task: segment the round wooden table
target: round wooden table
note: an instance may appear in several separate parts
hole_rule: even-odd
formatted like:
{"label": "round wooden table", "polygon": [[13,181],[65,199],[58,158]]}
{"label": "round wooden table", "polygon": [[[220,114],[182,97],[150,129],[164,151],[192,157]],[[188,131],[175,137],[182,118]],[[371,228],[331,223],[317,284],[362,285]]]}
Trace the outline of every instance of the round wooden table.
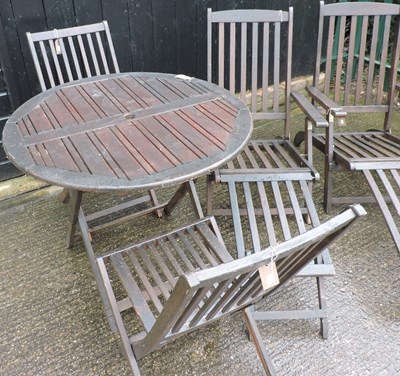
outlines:
{"label": "round wooden table", "polygon": [[22,171],[47,182],[78,191],[106,191],[156,188],[187,181],[210,172],[234,157],[246,145],[252,130],[251,116],[245,105],[229,92],[215,85],[193,78],[156,73],[123,73],[80,80],[56,87],[38,95],[21,106],[10,118],[5,126],[3,138],[4,147],[9,159]]}
{"label": "round wooden table", "polygon": [[[188,191],[198,214],[202,214],[193,179],[212,171],[234,157],[246,144],[252,132],[252,120],[248,108],[231,93],[220,87],[195,78],[158,73],[119,73],[74,81],[48,90],[31,99],[16,110],[5,125],[3,141],[8,158],[20,169],[26,173],[42,180],[68,189],[72,200],[70,220],[67,236],[68,248],[72,245],[79,212],[88,222],[113,213],[111,209],[84,216],[81,206],[82,192],[130,191],[137,189],[149,189],[148,195],[116,207],[114,211],[120,211],[150,200],[153,206],[140,213],[164,210],[168,215]],[[153,189],[180,183],[182,184],[170,201],[164,204],[159,204]],[[91,232],[117,222],[112,221],[95,227],[82,229],[82,233],[86,231]],[[80,220],[81,228],[86,223]],[[126,217],[131,218],[139,213]]]}

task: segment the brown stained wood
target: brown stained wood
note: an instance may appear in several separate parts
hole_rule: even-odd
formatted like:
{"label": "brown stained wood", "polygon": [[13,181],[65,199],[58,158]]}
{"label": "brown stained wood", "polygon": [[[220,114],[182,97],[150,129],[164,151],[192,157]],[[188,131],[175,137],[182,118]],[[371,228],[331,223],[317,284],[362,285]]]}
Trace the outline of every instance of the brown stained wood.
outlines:
{"label": "brown stained wood", "polygon": [[122,86],[126,90],[133,96],[144,103],[145,103],[145,107],[149,107],[161,104],[166,103],[157,96],[153,95],[148,89],[149,88],[145,86],[135,78],[128,76],[122,76],[118,80]]}
{"label": "brown stained wood", "polygon": [[83,96],[81,91],[76,87],[67,87],[60,90],[60,97],[64,97],[65,102],[63,103],[69,104],[82,120],[82,122],[86,122],[96,120],[102,118],[103,113],[102,113],[101,109],[97,108],[93,108],[87,100],[87,96]]}
{"label": "brown stained wood", "polygon": [[164,103],[168,103],[176,101],[182,99],[186,96],[178,90],[177,90],[172,86],[168,85],[164,80],[153,79],[155,80],[149,80],[143,85],[147,88],[158,97],[161,98]]}
{"label": "brown stained wood", "polygon": [[[399,196],[396,177],[400,163],[399,139],[392,134],[394,104],[396,99],[395,84],[397,75],[400,45],[398,28],[400,17],[400,5],[387,3],[345,2],[326,5],[321,1],[320,8],[318,66],[315,72],[323,72],[325,62],[325,94],[329,94],[333,86],[335,102],[344,97],[344,105],[341,109],[337,103],[330,103],[318,93],[315,87],[311,87],[307,90],[314,100],[323,106],[330,121],[331,125],[326,131],[325,135],[314,133],[313,144],[325,154],[325,172],[324,203],[325,211],[329,212],[333,204],[356,202],[376,202],[382,213],[396,246],[400,252],[400,235],[394,216],[399,216],[397,196]],[[362,171],[372,195],[365,197],[334,197],[333,176],[336,171],[350,172],[355,170]],[[363,115],[384,112],[383,121],[377,120],[375,125],[370,127],[383,131],[356,131],[350,121],[345,119],[346,113],[357,114],[358,122],[362,122]],[[339,34],[338,56],[332,56],[332,41],[337,39]],[[336,77],[331,75],[329,59],[336,60]],[[323,36],[328,38],[326,55],[320,58],[323,44]],[[340,84],[340,71],[346,72],[345,86]],[[344,19],[351,20],[350,30],[344,31]],[[339,133],[337,122],[347,126]],[[385,171],[390,170],[394,179],[388,179]],[[396,210],[390,210],[386,204],[391,201]],[[329,20],[329,30],[322,30]],[[331,20],[341,18],[338,24]],[[354,92],[354,106],[351,103]]]}
{"label": "brown stained wood", "polygon": [[159,150],[159,147],[146,137],[147,132],[142,128],[144,128],[140,122],[133,122],[128,124],[122,125],[117,127],[118,129],[135,149],[137,153],[137,157],[139,161],[142,159],[146,162],[141,166],[146,170],[146,166],[151,166],[153,172],[161,171],[165,169],[171,168],[175,165],[169,159],[175,159],[172,154],[168,156],[171,158],[166,158]]}
{"label": "brown stained wood", "polygon": [[54,163],[48,151],[43,144],[39,144],[35,146],[37,146],[37,149],[40,154],[40,155],[44,162],[44,165],[50,167],[55,167],[54,164]]}
{"label": "brown stained wood", "polygon": [[25,127],[29,134],[30,135],[36,134],[37,132],[30,119],[29,116],[25,116],[27,117],[22,118],[20,122],[24,124],[22,125]]}
{"label": "brown stained wood", "polygon": [[37,166],[45,166],[45,163],[43,159],[36,146],[34,145],[35,146],[30,146],[28,147],[29,155],[32,159],[30,159],[30,161],[33,160]]}
{"label": "brown stained wood", "polygon": [[[219,125],[219,121],[214,120],[205,113],[192,108],[185,108],[180,112],[187,118],[189,122],[194,122],[192,123],[196,130],[197,130],[203,134],[222,150],[230,137],[230,132],[227,131]],[[218,119],[218,114],[216,116]]]}
{"label": "brown stained wood", "polygon": [[62,166],[67,169],[71,171],[80,171],[79,167],[71,156],[68,149],[66,148],[64,143],[60,140],[52,140],[45,143],[45,147],[51,158],[56,168],[57,167]]}
{"label": "brown stained wood", "polygon": [[399,145],[395,143],[391,143],[388,139],[383,139],[379,137],[373,136],[371,136],[367,138],[371,144],[376,145],[384,150],[386,149],[390,156],[400,156],[400,150]]}
{"label": "brown stained wood", "polygon": [[[245,144],[250,135],[252,124],[249,113],[244,104],[230,93],[216,86],[197,79],[177,78],[173,75],[153,73],[125,73],[83,79],[51,89],[30,100],[14,113],[5,129],[5,146],[9,145],[10,149],[21,148],[20,167],[29,173],[32,168],[35,176],[58,185],[87,190],[112,190],[136,188],[151,188],[179,183],[203,174],[232,158]],[[52,149],[64,156],[57,159],[57,175],[46,169],[38,169],[31,163],[26,165],[22,156],[27,148],[36,155],[37,165],[51,167],[55,164],[51,159]],[[16,123],[20,132],[13,132]],[[18,165],[18,157],[12,160]],[[51,145],[47,152],[45,144]],[[65,158],[65,166],[61,163]]]}
{"label": "brown stained wood", "polygon": [[28,117],[25,121],[29,122],[32,126],[31,130],[34,126],[35,132],[36,133],[40,133],[45,132],[51,130],[55,129],[54,128],[42,108],[38,108],[37,111],[33,111]]}
{"label": "brown stained wood", "polygon": [[144,103],[140,103],[125,90],[124,87],[119,84],[117,80],[106,80],[97,82],[96,85],[120,110],[122,112],[132,112],[144,108]]}
{"label": "brown stained wood", "polygon": [[89,170],[85,163],[78,152],[77,151],[72,143],[69,138],[63,138],[61,140],[65,146],[68,151],[69,154],[74,161],[74,162],[78,167],[78,171],[85,172],[89,173]]}
{"label": "brown stained wood", "polygon": [[164,150],[168,150],[168,154],[164,155],[175,165],[182,164],[198,159],[199,154],[191,150],[186,143],[169,130],[169,124],[162,121],[161,117],[151,117],[140,120],[143,126],[142,131],[146,130],[148,133],[148,137],[154,138],[154,143],[157,147],[160,153],[164,154]]}
{"label": "brown stained wood", "polygon": [[101,155],[89,137],[86,134],[84,137],[73,135],[75,136],[68,137],[74,147],[78,152],[83,161],[91,174],[97,174],[101,176],[115,176],[115,175],[106,162],[103,157],[93,158],[93,155],[99,156]]}
{"label": "brown stained wood", "polygon": [[57,119],[55,117],[52,111],[47,104],[45,102],[40,106],[46,117],[47,117],[51,124],[54,129],[58,129],[62,127],[61,126]]}
{"label": "brown stained wood", "polygon": [[110,129],[102,129],[94,132],[96,136],[113,158],[118,165],[122,170],[128,179],[134,178],[137,176],[142,175],[146,172],[141,165],[137,161],[134,157],[135,154],[133,150],[131,151],[125,147],[124,143],[120,141],[113,131]]}
{"label": "brown stained wood", "polygon": [[220,127],[229,132],[233,129],[231,125],[234,120],[236,116],[235,110],[228,106],[224,103],[219,100],[214,100],[216,101],[211,101],[204,104],[198,106],[197,108],[217,123]]}
{"label": "brown stained wood", "polygon": [[61,91],[58,91],[55,95],[47,97],[43,102],[51,111],[53,115],[59,124],[61,128],[82,123],[83,119],[82,118],[74,107]]}
{"label": "brown stained wood", "polygon": [[203,135],[199,132],[194,132],[190,128],[185,120],[181,117],[179,112],[170,112],[159,116],[165,124],[168,124],[169,131],[172,132],[183,141],[182,139],[186,140],[185,142],[190,143],[190,147],[195,154],[200,155],[206,155],[210,153],[215,152],[217,149],[214,144],[210,143],[208,139]]}
{"label": "brown stained wood", "polygon": [[[104,91],[102,91],[96,83],[91,84],[83,85],[80,88],[81,92],[86,94],[82,95],[89,104],[90,102],[92,106],[96,105],[106,116],[111,116],[119,114],[126,112],[126,109],[120,104],[118,100],[119,96],[121,90],[115,92],[111,94],[111,97],[107,95]],[[99,114],[99,109],[95,111]]]}
{"label": "brown stained wood", "polygon": [[16,125],[21,134],[21,135],[23,138],[30,135],[29,129],[28,128],[24,120],[23,119],[16,124]]}

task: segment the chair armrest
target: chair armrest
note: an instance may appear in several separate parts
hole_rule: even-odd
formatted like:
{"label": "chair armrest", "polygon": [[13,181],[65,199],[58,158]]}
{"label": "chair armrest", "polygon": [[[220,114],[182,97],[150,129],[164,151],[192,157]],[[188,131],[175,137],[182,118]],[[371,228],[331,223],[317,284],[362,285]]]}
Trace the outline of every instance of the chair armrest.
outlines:
{"label": "chair armrest", "polygon": [[291,95],[294,100],[298,106],[312,123],[316,127],[327,127],[330,125],[327,121],[322,115],[317,108],[315,108],[309,100],[302,94],[298,92],[292,92]]}
{"label": "chair armrest", "polygon": [[340,106],[329,98],[318,89],[316,87],[312,86],[307,86],[306,89],[308,93],[312,98],[314,100],[318,102],[325,110],[330,112],[334,117],[345,117],[347,114]]}

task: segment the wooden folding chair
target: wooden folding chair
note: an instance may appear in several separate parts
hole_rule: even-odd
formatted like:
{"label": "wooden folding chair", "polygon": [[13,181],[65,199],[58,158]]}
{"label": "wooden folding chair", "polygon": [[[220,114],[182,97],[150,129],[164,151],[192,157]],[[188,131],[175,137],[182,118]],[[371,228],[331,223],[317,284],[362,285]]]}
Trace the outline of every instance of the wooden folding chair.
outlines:
{"label": "wooden folding chair", "polygon": [[26,33],[30,49],[42,91],[58,85],[87,77],[98,76],[102,74],[119,73],[119,68],[107,21],[102,21],[100,23],[33,33]]}
{"label": "wooden folding chair", "polygon": [[[335,240],[341,236],[357,217],[366,214],[361,206],[356,205],[329,221],[307,232],[281,244],[256,253],[243,259],[233,260],[225,246],[215,221],[214,217],[207,217],[173,231],[142,242],[112,251],[105,255],[97,258],[97,265],[108,300],[104,305],[111,308],[107,313],[115,331],[122,341],[124,353],[134,375],[140,375],[137,360],[181,336],[211,322],[240,310],[244,313],[245,320],[266,374],[271,375],[275,374],[271,361],[264,347],[258,328],[248,307],[267,296],[273,291],[284,284]],[[275,262],[279,281],[277,285],[262,285],[260,269]],[[90,246],[87,250],[92,258],[93,252]],[[138,327],[138,318],[142,329],[133,329]]]}
{"label": "wooden folding chair", "polygon": [[[400,216],[400,178],[398,170],[400,166],[400,138],[391,133],[397,77],[399,73],[399,55],[400,45],[399,32],[400,6],[393,4],[356,2],[324,5],[321,1],[316,66],[313,86],[306,88],[316,106],[321,106],[326,113],[329,126],[324,133],[314,133],[312,140],[314,146],[325,154],[325,171],[324,202],[325,210],[329,213],[333,204],[356,202],[377,202],[397,247],[400,253],[400,233],[394,218]],[[373,195],[357,197],[364,182],[357,181],[358,190],[343,198],[343,185],[336,184],[342,192],[333,192],[333,174],[337,171],[360,171]],[[319,85],[320,73],[325,73],[325,81]],[[393,209],[386,204],[393,203]]]}
{"label": "wooden folding chair", "polygon": [[[263,134],[270,138],[251,140],[245,149],[232,161],[209,177],[207,185],[207,212],[216,216],[228,216],[233,222],[238,256],[243,257],[250,252],[257,252],[269,245],[275,246],[278,240],[290,238],[306,231],[306,219],[313,226],[319,225],[319,220],[312,197],[311,185],[320,176],[306,158],[312,158],[308,142],[305,149],[306,155],[302,155],[290,140],[291,116],[291,97],[307,116],[305,124],[309,136],[313,126],[325,127],[328,123],[303,95],[291,91],[291,75],[293,32],[293,8],[287,11],[257,10],[237,10],[214,12],[208,9],[208,80],[216,82],[233,92],[239,92],[240,98],[248,103],[254,120],[260,122],[254,128],[263,128]],[[318,309],[272,312],[258,312],[259,319],[320,318],[321,334],[325,339],[328,335],[328,324],[323,276],[335,274],[327,249],[315,262],[301,272],[301,276],[317,277]],[[229,203],[223,203],[221,199],[226,194],[229,198]],[[215,183],[222,183],[217,196]],[[272,127],[279,123],[279,132]]]}
{"label": "wooden folding chair", "polygon": [[[93,24],[33,33],[26,33],[35,68],[42,91],[66,83],[84,78],[120,72],[107,20],[98,23]],[[161,217],[161,208],[154,190],[149,190],[148,194],[123,203],[117,206],[92,213],[86,218],[94,224],[92,230],[94,231],[105,227],[106,223],[103,219],[114,213],[137,207],[149,201],[151,207],[135,213],[127,218],[153,211]],[[65,188],[60,199],[64,202],[70,195],[73,209],[76,214],[81,205],[82,193],[74,191],[69,193]],[[74,230],[70,230],[66,244],[70,247],[73,243]],[[73,227],[72,218],[69,228]]]}

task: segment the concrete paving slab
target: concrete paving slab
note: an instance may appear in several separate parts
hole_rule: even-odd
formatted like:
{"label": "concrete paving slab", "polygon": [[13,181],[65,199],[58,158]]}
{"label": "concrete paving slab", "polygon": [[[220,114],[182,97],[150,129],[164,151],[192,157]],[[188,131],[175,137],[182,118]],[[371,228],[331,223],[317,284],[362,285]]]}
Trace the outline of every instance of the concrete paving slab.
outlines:
{"label": "concrete paving slab", "polygon": [[[79,239],[72,251],[65,248],[65,232],[68,219],[68,206],[59,202],[58,189],[50,190],[43,195],[27,194],[11,201],[3,199],[0,206],[0,375],[129,375],[127,365],[119,351],[118,342],[109,329],[101,305],[96,286],[82,243]],[[279,375],[322,375],[326,376],[347,375],[400,375],[400,258],[377,208],[371,205],[365,205],[368,215],[359,221],[349,233],[330,249],[337,275],[326,280],[330,331],[328,340],[322,340],[318,333],[319,327],[317,320],[286,321],[260,323],[261,332]],[[245,376],[262,374],[253,345],[247,340],[241,315],[237,314],[230,318],[188,335],[139,361],[143,375],[208,375]],[[171,218],[158,220],[150,215],[133,223],[105,231],[96,237],[97,251],[102,252],[129,240],[140,239],[152,233],[173,227],[192,218],[189,200],[185,200]],[[298,279],[263,303],[263,308],[274,309],[311,306],[316,295],[316,289],[312,279]],[[87,207],[99,207],[121,197],[87,195],[84,202]],[[321,208],[322,182],[318,182],[314,191],[316,204]],[[204,203],[204,179],[198,182]],[[355,186],[350,176],[342,182],[348,186]],[[322,172],[320,158],[317,162],[318,168]],[[160,195],[168,196],[171,192],[167,190]],[[328,217],[321,212],[322,219]]]}

